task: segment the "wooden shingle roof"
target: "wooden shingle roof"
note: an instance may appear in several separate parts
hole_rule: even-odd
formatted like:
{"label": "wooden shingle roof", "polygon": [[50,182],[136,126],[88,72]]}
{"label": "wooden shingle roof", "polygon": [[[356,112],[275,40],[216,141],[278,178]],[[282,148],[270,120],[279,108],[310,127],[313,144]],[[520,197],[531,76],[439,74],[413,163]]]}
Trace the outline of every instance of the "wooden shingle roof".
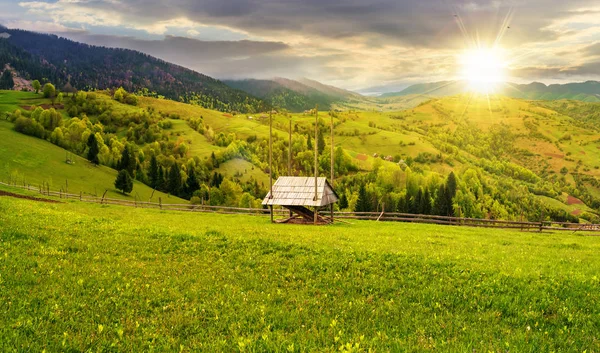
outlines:
{"label": "wooden shingle roof", "polygon": [[314,185],[315,181],[315,177],[294,177],[284,176],[278,178],[273,187],[273,195],[272,199],[269,191],[262,203],[264,205],[299,206],[315,206],[319,207],[328,205],[337,202],[339,198],[325,177],[321,177],[317,178],[317,200],[314,199],[315,195],[315,190]]}

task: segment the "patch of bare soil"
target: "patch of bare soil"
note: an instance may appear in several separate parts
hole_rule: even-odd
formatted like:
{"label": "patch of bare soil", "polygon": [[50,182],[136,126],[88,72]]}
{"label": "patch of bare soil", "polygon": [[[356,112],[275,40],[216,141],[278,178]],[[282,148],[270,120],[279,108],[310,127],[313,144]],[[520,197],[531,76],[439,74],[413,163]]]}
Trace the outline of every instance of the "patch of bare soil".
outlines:
{"label": "patch of bare soil", "polygon": [[554,157],[552,158],[557,158],[561,159],[564,158],[564,155],[560,154],[552,153],[544,153],[545,156]]}
{"label": "patch of bare soil", "polygon": [[58,201],[54,200],[39,198],[34,197],[25,195],[21,195],[5,191],[0,190],[0,196],[5,196],[17,198],[24,199],[41,202],[54,203],[59,203]]}
{"label": "patch of bare soil", "polygon": [[570,195],[569,195],[567,199],[567,204],[569,205],[578,204],[582,204],[584,203],[580,200]]}
{"label": "patch of bare soil", "polygon": [[[62,104],[56,104],[53,106],[50,104],[43,104],[38,106],[40,107],[46,110],[47,109],[53,108],[56,109],[64,109],[64,105]],[[35,107],[39,107],[37,106],[34,106],[22,105],[20,107],[28,111],[30,111],[34,109]]]}

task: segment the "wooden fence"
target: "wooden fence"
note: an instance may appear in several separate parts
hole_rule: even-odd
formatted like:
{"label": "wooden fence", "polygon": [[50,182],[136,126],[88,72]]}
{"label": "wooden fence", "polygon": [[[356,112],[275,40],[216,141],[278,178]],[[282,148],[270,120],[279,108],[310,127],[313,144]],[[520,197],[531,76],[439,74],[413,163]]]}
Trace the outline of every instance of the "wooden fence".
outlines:
{"label": "wooden fence", "polygon": [[[580,231],[600,233],[600,224],[582,224],[563,222],[557,222],[544,220],[539,222],[484,219],[413,214],[392,212],[343,212],[337,211],[333,213],[336,219],[405,222],[433,224],[475,227],[512,229],[526,231],[534,231],[541,232],[545,230],[552,231],[567,231],[576,232]],[[269,209],[261,208],[246,208],[219,206],[163,203],[160,197],[158,202],[148,202],[140,200],[126,200],[80,194],[67,193],[62,191],[53,191],[48,188],[36,187],[30,185],[8,184],[0,181],[0,185],[9,186],[37,192],[43,195],[61,199],[102,204],[175,211],[220,213],[225,214],[270,215]],[[289,210],[282,209],[274,209],[274,215],[282,217],[289,215]]]}

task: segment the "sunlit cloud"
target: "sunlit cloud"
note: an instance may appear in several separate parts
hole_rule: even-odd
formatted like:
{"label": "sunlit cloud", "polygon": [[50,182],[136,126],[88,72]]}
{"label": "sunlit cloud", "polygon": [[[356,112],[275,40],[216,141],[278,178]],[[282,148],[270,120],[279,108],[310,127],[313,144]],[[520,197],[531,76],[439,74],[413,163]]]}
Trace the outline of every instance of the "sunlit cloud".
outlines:
{"label": "sunlit cloud", "polygon": [[[507,79],[521,83],[536,80],[552,82],[584,78],[599,78],[595,63],[600,49],[595,43],[600,43],[600,8],[593,0],[536,0],[486,1],[482,0],[456,1],[423,0],[418,2],[383,0],[373,3],[356,0],[339,1],[315,0],[280,2],[269,0],[204,0],[200,2],[183,0],[97,0],[93,1],[61,0],[50,2],[24,0],[11,6],[28,21],[15,21],[14,16],[8,26],[51,32],[87,31],[87,36],[79,36],[78,40],[136,49],[221,78],[285,76],[290,78],[307,76],[350,89],[364,89],[374,86],[397,87],[411,83],[459,78],[461,68],[456,58],[475,43],[484,47],[500,46],[507,52]],[[191,47],[200,49],[170,53],[184,43],[183,37],[202,39]],[[215,58],[200,54],[209,46],[209,40],[222,44],[210,46]],[[7,8],[8,0],[0,0],[0,9]],[[99,30],[105,36],[101,42],[95,35]],[[236,47],[234,56],[228,51]],[[221,43],[231,41],[227,47]]]}

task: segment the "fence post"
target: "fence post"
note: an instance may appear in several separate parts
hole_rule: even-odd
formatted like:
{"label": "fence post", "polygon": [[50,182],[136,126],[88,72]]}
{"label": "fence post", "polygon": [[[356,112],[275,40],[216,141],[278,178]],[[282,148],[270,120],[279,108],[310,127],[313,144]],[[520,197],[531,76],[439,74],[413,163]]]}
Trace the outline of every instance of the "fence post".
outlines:
{"label": "fence post", "polygon": [[539,232],[542,232],[543,230],[544,215],[544,211],[542,208],[541,214],[541,218],[540,223]]}
{"label": "fence post", "polygon": [[162,200],[160,196],[159,199],[159,207],[162,211]]}
{"label": "fence post", "polygon": [[82,191],[80,191],[79,201],[82,201]]}
{"label": "fence post", "polygon": [[382,217],[384,215],[385,209],[385,205],[386,204],[382,203],[382,209],[381,213],[377,219],[378,222]]}
{"label": "fence post", "polygon": [[107,191],[106,189],[104,193],[101,200],[101,204],[105,203],[104,202],[105,196],[108,190]]}
{"label": "fence post", "polygon": [[521,210],[520,220],[521,224],[521,233],[523,230],[523,223],[522,225],[523,221],[523,211]]}

